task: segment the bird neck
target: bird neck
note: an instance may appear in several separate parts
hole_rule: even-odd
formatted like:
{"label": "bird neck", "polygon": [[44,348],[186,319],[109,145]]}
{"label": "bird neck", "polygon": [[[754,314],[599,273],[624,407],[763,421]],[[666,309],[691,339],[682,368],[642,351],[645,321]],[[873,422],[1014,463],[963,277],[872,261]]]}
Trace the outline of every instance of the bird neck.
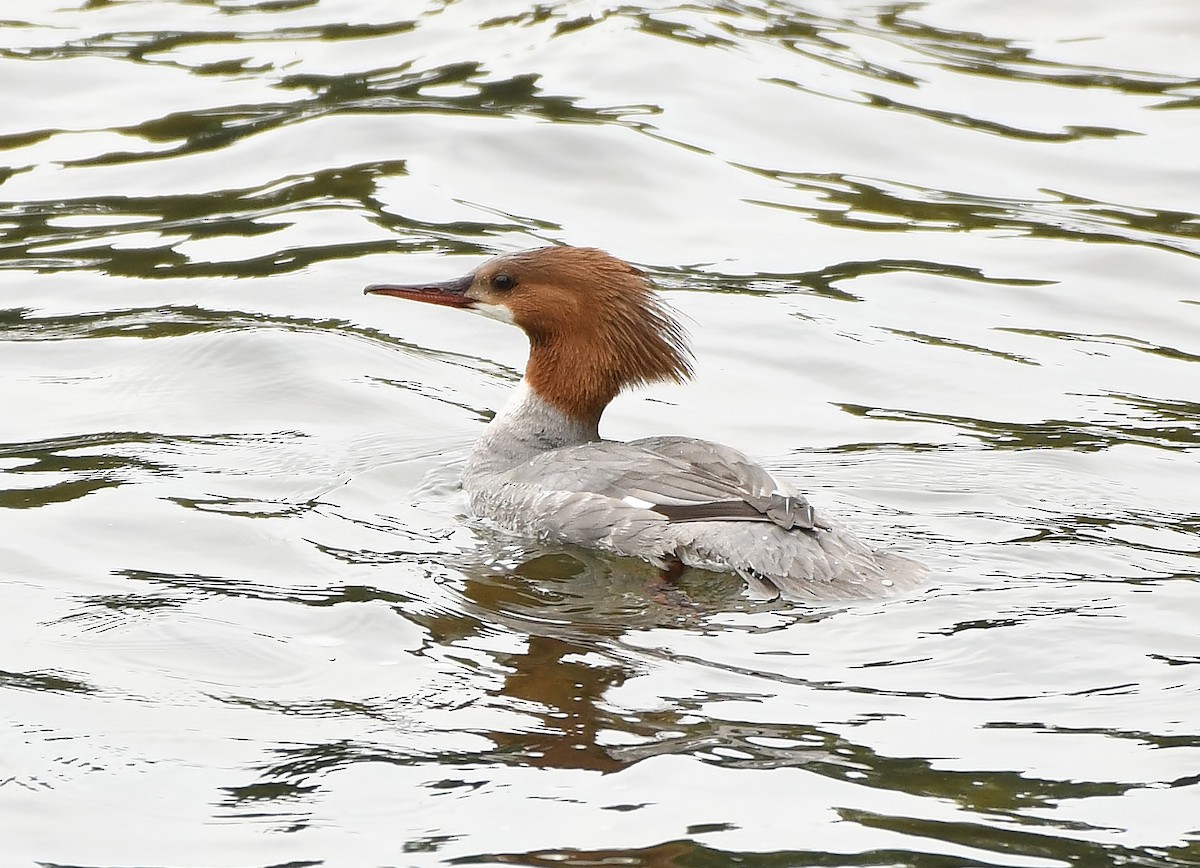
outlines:
{"label": "bird neck", "polygon": [[598,417],[582,421],[564,412],[539,394],[526,379],[522,381],[507,403],[488,425],[474,447],[464,475],[464,484],[469,485],[469,480],[482,474],[499,472],[529,461],[537,455],[555,449],[599,440]]}

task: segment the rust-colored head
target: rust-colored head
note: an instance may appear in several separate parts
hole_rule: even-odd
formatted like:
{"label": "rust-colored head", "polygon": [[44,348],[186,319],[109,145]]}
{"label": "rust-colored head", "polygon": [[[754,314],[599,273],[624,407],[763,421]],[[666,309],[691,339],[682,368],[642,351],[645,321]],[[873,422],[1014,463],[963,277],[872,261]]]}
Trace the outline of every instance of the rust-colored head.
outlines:
{"label": "rust-colored head", "polygon": [[594,248],[548,247],[494,257],[463,278],[442,283],[404,286],[369,286],[365,292],[462,307],[520,326],[529,337],[531,349],[525,378],[538,395],[575,419],[586,422],[597,422],[605,406],[626,386],[665,380],[686,381],[691,375],[691,357],[684,328],[657,295],[645,273],[603,251]]}

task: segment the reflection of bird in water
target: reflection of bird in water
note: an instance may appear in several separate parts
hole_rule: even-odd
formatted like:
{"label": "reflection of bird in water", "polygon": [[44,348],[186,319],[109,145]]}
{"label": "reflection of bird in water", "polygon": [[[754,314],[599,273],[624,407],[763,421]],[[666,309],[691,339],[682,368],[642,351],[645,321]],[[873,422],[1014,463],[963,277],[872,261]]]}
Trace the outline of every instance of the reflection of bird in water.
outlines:
{"label": "reflection of bird in water", "polygon": [[520,650],[489,652],[505,672],[502,683],[491,692],[493,703],[518,715],[515,726],[473,730],[496,745],[488,756],[521,765],[615,771],[655,755],[704,751],[727,740],[724,723],[683,721],[692,714],[676,708],[630,714],[614,705],[610,693],[643,670],[646,661],[659,653],[645,647],[630,655],[620,652],[630,632],[667,629],[705,630],[708,616],[744,609],[777,609],[773,630],[834,616],[836,608],[781,609],[775,604],[744,600],[721,575],[695,570],[683,578],[683,591],[660,603],[643,592],[655,569],[606,554],[574,548],[526,557],[508,557],[509,568],[481,570],[477,561],[457,567],[465,574],[460,605],[442,611],[426,625],[441,645],[461,641],[470,635],[502,631],[520,638]]}
{"label": "reflection of bird in water", "polygon": [[612,757],[598,742],[597,733],[613,726],[612,714],[601,710],[599,701],[606,691],[623,683],[627,674],[622,667],[611,665],[599,665],[587,647],[551,637],[530,636],[526,650],[503,659],[512,668],[499,692],[508,698],[518,700],[521,708],[537,720],[536,724],[520,732],[486,732],[502,753],[512,749],[519,749],[521,764],[542,767],[589,769],[604,772],[616,771],[630,763]]}

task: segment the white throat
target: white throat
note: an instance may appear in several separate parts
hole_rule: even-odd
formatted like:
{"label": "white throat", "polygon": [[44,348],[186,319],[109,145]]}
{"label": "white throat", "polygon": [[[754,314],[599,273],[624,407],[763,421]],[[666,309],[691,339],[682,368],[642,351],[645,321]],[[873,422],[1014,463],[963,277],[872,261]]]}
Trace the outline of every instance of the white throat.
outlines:
{"label": "white throat", "polygon": [[470,489],[472,480],[482,474],[495,473],[526,462],[538,454],[555,449],[600,440],[596,424],[583,423],[571,418],[544,400],[523,379],[509,400],[488,425],[476,443],[464,473],[464,486]]}
{"label": "white throat", "polygon": [[504,305],[484,303],[476,301],[468,310],[491,319],[499,321],[509,325],[516,325],[512,312],[508,307]]}

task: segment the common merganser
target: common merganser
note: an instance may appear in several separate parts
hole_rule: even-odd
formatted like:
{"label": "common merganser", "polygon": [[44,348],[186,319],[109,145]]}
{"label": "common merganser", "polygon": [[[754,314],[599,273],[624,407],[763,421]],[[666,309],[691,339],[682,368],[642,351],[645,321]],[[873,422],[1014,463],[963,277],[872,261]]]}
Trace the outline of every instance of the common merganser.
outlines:
{"label": "common merganser", "polygon": [[590,547],[647,560],[674,577],[686,566],[737,573],[753,597],[819,600],[888,596],[913,588],[926,571],[919,563],[889,552],[876,551],[816,513],[810,503],[739,451],[713,442],[677,436],[658,436],[626,442],[602,440],[597,427],[605,408],[625,387],[665,380],[682,382],[692,377],[692,356],[685,331],[643,272],[599,249],[557,246],[499,255],[459,279],[436,283],[368,286],[364,292],[462,308],[520,327],[530,339],[530,353],[524,377],[512,398],[487,426],[469,455],[462,481],[473,513],[520,535]]}

